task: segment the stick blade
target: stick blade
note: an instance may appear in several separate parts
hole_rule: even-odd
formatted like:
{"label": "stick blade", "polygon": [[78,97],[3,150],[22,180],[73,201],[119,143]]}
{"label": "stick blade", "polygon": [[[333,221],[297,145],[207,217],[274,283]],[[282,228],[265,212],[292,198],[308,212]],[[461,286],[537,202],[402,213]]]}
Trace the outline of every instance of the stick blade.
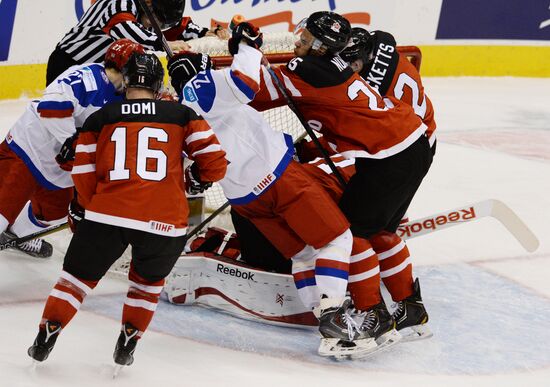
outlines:
{"label": "stick blade", "polygon": [[529,228],[519,217],[516,213],[500,200],[492,199],[492,206],[491,215],[501,223],[516,239],[528,252],[533,252],[537,250],[539,246],[539,240]]}

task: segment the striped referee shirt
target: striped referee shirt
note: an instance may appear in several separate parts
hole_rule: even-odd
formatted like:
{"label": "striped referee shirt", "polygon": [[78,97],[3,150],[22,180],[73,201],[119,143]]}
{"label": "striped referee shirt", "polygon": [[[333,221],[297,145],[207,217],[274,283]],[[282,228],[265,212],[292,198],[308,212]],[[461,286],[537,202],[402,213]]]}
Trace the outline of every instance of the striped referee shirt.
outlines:
{"label": "striped referee shirt", "polygon": [[[141,44],[147,49],[161,51],[162,45],[154,32],[146,29],[139,21],[142,15],[142,11],[136,0],[97,0],[84,14],[76,26],[69,31],[58,44],[57,48],[70,56],[79,64],[103,61],[107,49],[112,42],[119,39],[126,38]],[[185,21],[185,30],[169,40],[186,40],[204,35],[207,29],[202,29],[184,18],[181,22]]]}

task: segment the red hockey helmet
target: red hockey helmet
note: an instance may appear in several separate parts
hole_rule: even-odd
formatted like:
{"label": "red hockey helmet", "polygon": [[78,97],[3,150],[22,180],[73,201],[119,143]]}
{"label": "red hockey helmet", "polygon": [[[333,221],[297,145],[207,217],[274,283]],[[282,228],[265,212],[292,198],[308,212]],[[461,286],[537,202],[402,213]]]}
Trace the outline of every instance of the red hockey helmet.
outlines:
{"label": "red hockey helmet", "polygon": [[112,43],[108,48],[105,57],[105,63],[107,67],[111,67],[119,71],[121,71],[124,66],[127,62],[131,55],[136,52],[141,54],[146,53],[142,45],[133,41],[129,39],[120,39]]}

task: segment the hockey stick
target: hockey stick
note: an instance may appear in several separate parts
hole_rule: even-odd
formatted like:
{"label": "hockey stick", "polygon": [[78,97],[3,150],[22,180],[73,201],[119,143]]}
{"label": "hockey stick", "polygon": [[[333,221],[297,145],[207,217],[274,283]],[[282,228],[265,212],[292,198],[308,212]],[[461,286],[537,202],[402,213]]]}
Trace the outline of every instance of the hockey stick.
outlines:
{"label": "hockey stick", "polygon": [[14,248],[16,246],[20,244],[36,238],[42,237],[50,234],[67,228],[69,223],[61,223],[36,232],[19,238],[14,238],[4,243],[0,243],[0,251],[10,248]]}
{"label": "hockey stick", "polygon": [[434,214],[425,218],[414,220],[400,226],[397,232],[402,239],[409,239],[428,234],[438,230],[477,220],[488,216],[492,217],[499,221],[528,252],[533,252],[539,247],[539,241],[535,235],[513,210],[501,201],[496,199],[487,199],[487,200]]}
{"label": "hockey stick", "polygon": [[224,204],[217,209],[204,220],[195,227],[186,236],[187,240],[188,240],[197,234],[209,223],[231,204],[227,200]]}
{"label": "hockey stick", "polygon": [[340,173],[327,152],[320,142],[315,134],[299,110],[291,97],[286,91],[280,80],[275,73],[266,58],[265,61],[267,63],[266,68],[270,75],[273,79],[277,88],[285,99],[289,108],[293,111],[308,135],[309,135],[316,146],[321,153],[323,158],[338,180],[343,189],[345,188],[347,183]]}
{"label": "hockey stick", "polygon": [[151,11],[145,2],[145,0],[137,0],[140,6],[149,20],[157,36],[161,41],[164,50],[169,58],[173,56],[173,52],[168,43],[163,33],[155,16]]}

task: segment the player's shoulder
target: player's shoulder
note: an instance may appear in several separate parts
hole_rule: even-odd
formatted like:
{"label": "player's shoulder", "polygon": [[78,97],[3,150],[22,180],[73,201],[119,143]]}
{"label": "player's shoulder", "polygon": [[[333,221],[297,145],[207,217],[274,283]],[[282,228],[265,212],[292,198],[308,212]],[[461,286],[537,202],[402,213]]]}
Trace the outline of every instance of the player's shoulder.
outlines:
{"label": "player's shoulder", "polygon": [[49,87],[52,85],[65,84],[69,85],[74,90],[85,92],[95,91],[110,83],[110,81],[107,75],[103,64],[95,63],[88,63],[86,64],[76,65],[71,67],[64,72],[57,78],[57,82],[52,83]]}
{"label": "player's shoulder", "polygon": [[159,101],[155,101],[158,109],[158,113],[168,122],[177,123],[184,125],[189,121],[193,120],[202,119],[199,115],[196,114],[194,110],[187,106],[181,104],[177,102],[173,101],[157,100]]}
{"label": "player's shoulder", "polygon": [[391,33],[384,31],[379,30],[375,30],[370,33],[373,38],[373,41],[376,43],[373,45],[378,46],[380,43],[395,46],[397,45],[395,38]]}
{"label": "player's shoulder", "polygon": [[298,76],[307,83],[315,87],[326,87],[335,86],[348,80],[354,73],[344,60],[338,56],[324,55],[326,56],[312,56],[296,57],[289,61],[286,66],[287,69]]}

